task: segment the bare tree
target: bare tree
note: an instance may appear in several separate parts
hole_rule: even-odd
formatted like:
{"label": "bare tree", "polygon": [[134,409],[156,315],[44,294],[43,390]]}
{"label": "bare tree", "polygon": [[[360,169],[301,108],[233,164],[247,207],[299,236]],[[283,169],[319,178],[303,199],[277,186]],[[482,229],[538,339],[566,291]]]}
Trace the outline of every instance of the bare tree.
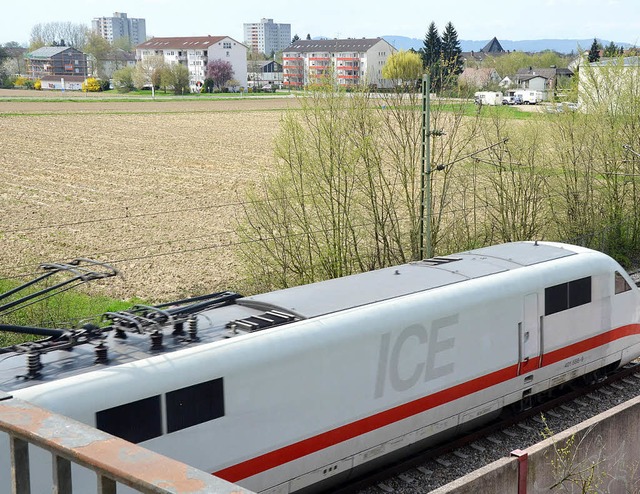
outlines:
{"label": "bare tree", "polygon": [[37,24],[32,27],[30,38],[30,51],[40,47],[56,44],[66,46],[70,46],[80,50],[84,48],[89,30],[84,24],[76,24],[69,22],[51,22]]}
{"label": "bare tree", "polygon": [[[276,141],[276,166],[273,176],[267,177],[252,195],[241,226],[241,235],[246,241],[243,256],[251,276],[270,283],[255,288],[260,289],[295,285],[396,264],[418,258],[418,228],[420,220],[421,113],[418,109],[419,94],[397,91],[379,98],[364,90],[346,93],[327,81],[301,99],[301,109],[289,112],[283,119],[282,130]],[[449,126],[461,125],[462,119],[450,118],[442,120],[454,142],[433,147],[435,157],[452,160],[470,147],[468,130],[464,132]],[[439,199],[447,196],[448,183],[438,183]],[[436,225],[443,215],[433,215],[433,220]]]}

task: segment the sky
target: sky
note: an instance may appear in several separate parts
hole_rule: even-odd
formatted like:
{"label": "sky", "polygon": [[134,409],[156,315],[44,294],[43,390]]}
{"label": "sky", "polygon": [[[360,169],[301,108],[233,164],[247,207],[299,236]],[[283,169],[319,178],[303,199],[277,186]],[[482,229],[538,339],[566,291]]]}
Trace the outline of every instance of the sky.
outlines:
{"label": "sky", "polygon": [[601,39],[640,45],[640,0],[415,0],[404,0],[396,4],[387,0],[323,0],[319,1],[249,0],[232,1],[210,0],[192,0],[184,3],[173,0],[83,0],[75,2],[44,0],[12,0],[3,4],[0,20],[0,43],[12,41],[27,45],[32,27],[38,23],[69,22],[90,25],[94,17],[111,16],[115,11],[127,13],[128,17],[145,18],[148,36],[228,36],[243,42],[243,23],[258,22],[263,18],[272,18],[275,23],[291,23],[292,35],[335,38],[370,38],[393,35],[422,39],[431,21],[435,22],[441,34],[447,22],[452,21],[460,40],[489,40],[495,36],[500,40],[563,39]]}

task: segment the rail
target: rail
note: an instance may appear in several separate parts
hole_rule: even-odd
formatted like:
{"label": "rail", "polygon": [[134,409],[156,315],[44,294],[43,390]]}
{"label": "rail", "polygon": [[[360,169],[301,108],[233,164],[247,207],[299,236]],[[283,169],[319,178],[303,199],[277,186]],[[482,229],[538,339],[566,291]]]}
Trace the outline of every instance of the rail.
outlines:
{"label": "rail", "polygon": [[253,494],[252,492],[202,471],[186,465],[66,417],[15,398],[0,391],[0,431],[9,435],[11,469],[11,486],[13,494],[31,494],[30,479],[29,443],[52,453],[53,465],[52,480],[53,492],[60,494],[73,494],[71,464],[75,463],[97,473],[97,490],[99,494],[115,494],[117,483],[123,484],[144,493],[164,494]]}

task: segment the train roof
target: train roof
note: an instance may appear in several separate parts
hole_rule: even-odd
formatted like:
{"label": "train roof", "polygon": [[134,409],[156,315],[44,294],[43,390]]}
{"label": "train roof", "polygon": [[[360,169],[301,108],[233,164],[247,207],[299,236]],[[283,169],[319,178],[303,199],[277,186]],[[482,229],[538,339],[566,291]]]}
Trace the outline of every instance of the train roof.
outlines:
{"label": "train roof", "polygon": [[[152,318],[172,312],[169,308],[115,314],[113,327],[95,337],[89,337],[80,330],[71,330],[60,338],[51,338],[0,350],[0,390],[9,391],[90,371],[98,365],[114,366],[199,345],[236,337],[240,335],[398,297],[576,255],[584,250],[569,245],[544,243],[520,242],[481,248],[447,256],[433,258],[378,270],[248,297],[241,297],[230,292],[221,292],[207,308],[182,319],[178,329],[177,319],[170,318],[159,324]],[[197,329],[197,337],[187,331],[192,321]],[[108,361],[100,356],[105,346],[108,347]],[[163,335],[158,343],[158,333]]]}
{"label": "train roof", "polygon": [[316,283],[312,285],[304,285],[239,299],[238,304],[257,307],[271,307],[294,313],[303,318],[310,318],[359,306],[482,277],[573,255],[578,253],[566,246],[528,242],[502,244],[471,250],[466,252],[424,260]]}

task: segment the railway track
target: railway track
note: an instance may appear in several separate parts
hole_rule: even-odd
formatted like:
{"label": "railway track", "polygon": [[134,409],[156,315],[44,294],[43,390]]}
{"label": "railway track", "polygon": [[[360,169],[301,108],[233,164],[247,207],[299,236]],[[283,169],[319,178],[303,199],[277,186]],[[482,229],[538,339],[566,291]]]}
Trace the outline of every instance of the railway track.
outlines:
{"label": "railway track", "polygon": [[634,363],[626,366],[605,378],[581,385],[573,383],[562,392],[558,391],[543,402],[521,411],[507,414],[500,419],[440,446],[426,450],[419,454],[377,470],[374,474],[357,479],[331,492],[337,494],[426,493],[502,457],[507,456],[514,449],[523,449],[543,439],[543,433],[556,433],[627,400],[640,393],[640,364]]}

